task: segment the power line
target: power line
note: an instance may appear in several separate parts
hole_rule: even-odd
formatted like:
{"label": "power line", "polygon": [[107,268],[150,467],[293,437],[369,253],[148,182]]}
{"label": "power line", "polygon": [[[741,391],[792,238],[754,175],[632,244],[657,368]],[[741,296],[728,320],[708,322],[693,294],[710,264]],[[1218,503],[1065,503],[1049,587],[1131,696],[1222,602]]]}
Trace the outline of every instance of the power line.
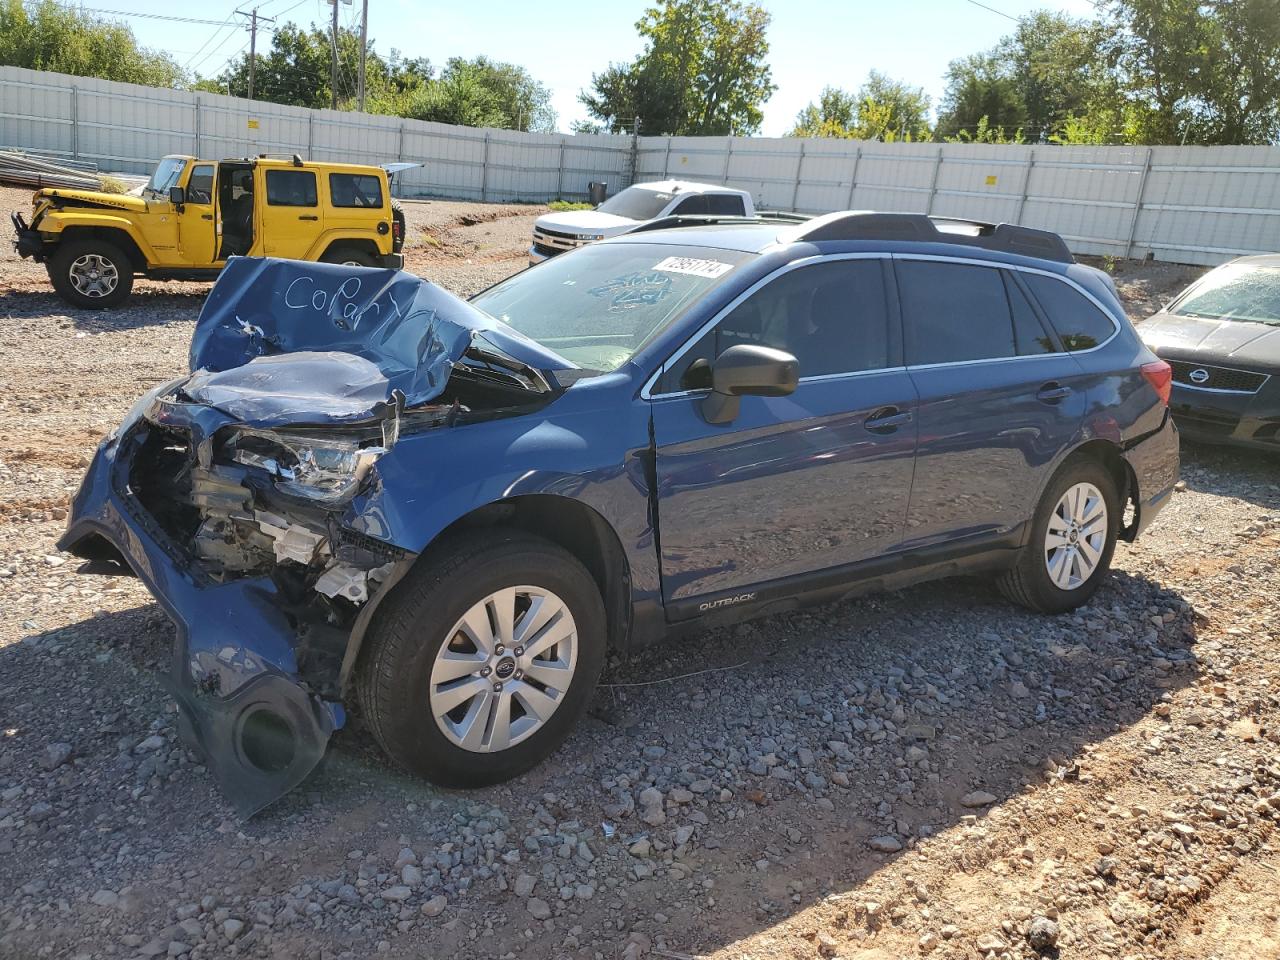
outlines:
{"label": "power line", "polygon": [[80,7],[71,7],[71,9],[82,12],[145,19],[167,21],[191,24],[221,26],[227,21],[220,21],[142,12],[135,12],[107,9]]}
{"label": "power line", "polygon": [[1015,22],[1019,22],[1019,18],[1016,17],[982,3],[977,0],[966,0],[966,2]]}

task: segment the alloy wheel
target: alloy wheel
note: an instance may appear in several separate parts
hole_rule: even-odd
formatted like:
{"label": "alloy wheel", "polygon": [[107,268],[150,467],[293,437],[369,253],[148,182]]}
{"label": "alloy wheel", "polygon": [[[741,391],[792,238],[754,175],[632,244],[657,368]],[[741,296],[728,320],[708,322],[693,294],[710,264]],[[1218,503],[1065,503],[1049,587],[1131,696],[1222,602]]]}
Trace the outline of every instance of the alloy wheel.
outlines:
{"label": "alloy wheel", "polygon": [[564,700],[571,684],[577,662],[578,640],[574,619],[567,605],[555,593],[535,586],[515,586],[496,591],[473,605],[453,627],[434,660],[429,681],[429,705],[439,728],[452,743],[466,750],[481,753],[501,751],[520,743],[541,729]]}
{"label": "alloy wheel", "polygon": [[1101,491],[1091,483],[1081,482],[1073,485],[1065,491],[1050,516],[1045,536],[1044,551],[1046,568],[1053,583],[1062,590],[1075,590],[1087,581],[1101,562],[1109,533],[1107,506]]}
{"label": "alloy wheel", "polygon": [[73,261],[69,269],[69,278],[76,291],[85,297],[98,298],[109,296],[116,288],[119,282],[118,270],[113,262],[98,254],[86,253]]}

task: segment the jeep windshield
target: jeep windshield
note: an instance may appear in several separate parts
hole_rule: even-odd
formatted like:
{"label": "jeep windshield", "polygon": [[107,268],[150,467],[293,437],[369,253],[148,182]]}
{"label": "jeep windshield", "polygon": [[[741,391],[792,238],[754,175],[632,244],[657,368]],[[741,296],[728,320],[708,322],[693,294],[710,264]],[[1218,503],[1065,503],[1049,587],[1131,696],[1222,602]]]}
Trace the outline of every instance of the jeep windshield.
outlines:
{"label": "jeep windshield", "polygon": [[167,198],[170,187],[176,185],[185,165],[185,159],[178,157],[167,157],[161,160],[143,192],[158,197]]}
{"label": "jeep windshield", "polygon": [[695,246],[631,243],[604,243],[585,247],[519,273],[476,296],[470,304],[581,367],[603,373],[617,369],[654,335],[727,278],[736,267],[755,256],[746,252]]}
{"label": "jeep windshield", "polygon": [[635,220],[648,220],[657,217],[673,198],[674,194],[635,187],[628,187],[596,208],[600,212]]}

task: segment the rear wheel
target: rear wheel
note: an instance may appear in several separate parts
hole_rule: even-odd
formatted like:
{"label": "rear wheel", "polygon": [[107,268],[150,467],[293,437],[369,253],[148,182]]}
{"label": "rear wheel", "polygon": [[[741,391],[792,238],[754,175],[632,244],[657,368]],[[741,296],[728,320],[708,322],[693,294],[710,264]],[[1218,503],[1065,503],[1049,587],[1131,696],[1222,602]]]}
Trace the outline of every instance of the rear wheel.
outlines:
{"label": "rear wheel", "polygon": [[599,676],[605,649],[605,615],[597,586],[580,562],[553,543],[515,531],[473,534],[445,549],[436,560],[413,570],[386,601],[372,627],[362,663],[359,694],[367,718],[384,750],[401,765],[445,787],[478,787],[507,780],[533,767],[559,746],[584,711]]}
{"label": "rear wheel", "polygon": [[1097,460],[1081,458],[1065,464],[1051,481],[1037,509],[1029,542],[1024,548],[1015,567],[1003,575],[998,582],[1003,594],[1018,604],[1043,613],[1062,613],[1086,604],[1107,575],[1117,539],[1121,517],[1118,491],[1109,470]]}
{"label": "rear wheel", "polygon": [[123,250],[107,241],[94,239],[67,242],[60,245],[48,264],[48,273],[56,292],[66,301],[74,306],[86,308],[111,308],[119,305],[129,296],[133,281],[133,264]]}
{"label": "rear wheel", "polygon": [[350,247],[335,247],[326,252],[321,259],[322,262],[355,266],[373,267],[377,265],[373,256],[361,249]]}

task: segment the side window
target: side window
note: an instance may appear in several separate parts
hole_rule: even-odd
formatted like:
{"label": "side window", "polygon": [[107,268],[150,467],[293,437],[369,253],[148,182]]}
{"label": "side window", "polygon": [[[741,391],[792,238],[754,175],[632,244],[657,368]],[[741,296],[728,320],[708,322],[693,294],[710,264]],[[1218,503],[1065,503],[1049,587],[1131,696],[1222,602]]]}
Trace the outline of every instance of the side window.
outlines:
{"label": "side window", "polygon": [[1115,331],[1115,322],[1091,301],[1068,283],[1045,275],[1027,274],[1025,278],[1033,294],[1044,310],[1068,351],[1078,351],[1092,348],[1109,339]]}
{"label": "side window", "polygon": [[314,172],[294,170],[267,170],[266,176],[267,205],[278,206],[311,207],[317,206],[317,197],[316,176]]}
{"label": "side window", "polygon": [[686,198],[677,205],[672,211],[672,215],[705,215],[709,212],[707,205],[707,197],[704,195],[695,195]]}
{"label": "side window", "polygon": [[1057,348],[1052,338],[1046,330],[1013,275],[1008,271],[1002,271],[1010,306],[1013,324],[1015,344],[1018,356],[1024,356],[1055,353]]}
{"label": "side window", "polygon": [[708,214],[720,216],[745,216],[745,209],[742,197],[728,194],[710,194],[705,196]]}
{"label": "side window", "polygon": [[1018,354],[1009,302],[1000,269],[944,262],[904,260],[895,262],[904,321],[908,330],[907,363],[917,365],[1013,357]]}
{"label": "side window", "polygon": [[380,179],[376,176],[339,173],[330,173],[329,178],[331,201],[334,207],[349,208],[381,208],[383,204]]}
{"label": "side window", "polygon": [[202,164],[193,167],[186,190],[187,202],[194,204],[208,204],[212,203],[214,176],[214,166]]}
{"label": "side window", "polygon": [[660,392],[710,388],[710,364],[729,347],[740,344],[771,346],[796,355],[801,378],[886,368],[890,363],[889,315],[880,259],[830,261],[785,272],[739,304],[681,358],[661,381]]}

